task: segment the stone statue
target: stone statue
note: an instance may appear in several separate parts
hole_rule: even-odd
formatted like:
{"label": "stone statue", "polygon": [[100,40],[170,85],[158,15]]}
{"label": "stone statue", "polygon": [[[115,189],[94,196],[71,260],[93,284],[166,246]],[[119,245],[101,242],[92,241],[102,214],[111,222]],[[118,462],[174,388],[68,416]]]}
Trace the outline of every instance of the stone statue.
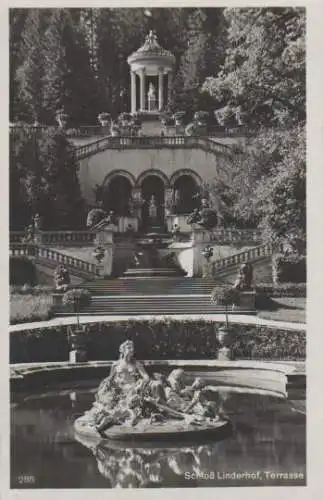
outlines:
{"label": "stone statue", "polygon": [[148,95],[147,93],[148,97],[148,98],[153,99],[157,98],[156,97],[156,93],[154,85],[151,83],[149,84]]}
{"label": "stone statue", "polygon": [[70,275],[68,270],[65,266],[64,264],[59,264],[55,270],[54,273],[54,278],[55,290],[65,292],[70,284]]}
{"label": "stone statue", "polygon": [[234,284],[233,288],[240,291],[244,291],[251,290],[252,286],[251,287],[253,276],[253,268],[251,263],[247,262],[247,263],[242,264],[239,270],[237,279],[236,280]]}
{"label": "stone statue", "polygon": [[151,220],[156,220],[157,218],[157,209],[156,200],[154,195],[152,195],[151,199],[150,199],[148,211],[149,211],[149,216]]}
{"label": "stone statue", "polygon": [[41,229],[41,218],[39,214],[37,213],[36,213],[33,218],[34,229],[36,233],[38,231]]}
{"label": "stone statue", "polygon": [[200,379],[196,379],[191,385],[187,385],[185,372],[181,369],[174,369],[167,378],[161,374],[155,374],[150,378],[143,365],[135,359],[134,342],[128,339],[119,346],[119,359],[112,366],[109,376],[102,381],[98,388],[92,408],[81,417],[77,419],[77,425],[85,428],[105,437],[105,431],[111,427],[135,427],[139,425],[142,432],[146,431],[145,426],[150,427],[157,422],[156,431],[161,422],[181,420],[186,426],[194,422],[198,423],[215,422],[218,418],[215,405],[207,399],[205,392],[205,383]]}
{"label": "stone statue", "polygon": [[156,109],[156,94],[154,85],[151,83],[150,82],[148,93],[147,92],[148,100],[148,107],[149,111],[155,111]]}
{"label": "stone statue", "polygon": [[25,230],[24,235],[22,239],[22,243],[29,244],[34,243],[35,236],[34,232],[34,228],[33,224],[30,224]]}

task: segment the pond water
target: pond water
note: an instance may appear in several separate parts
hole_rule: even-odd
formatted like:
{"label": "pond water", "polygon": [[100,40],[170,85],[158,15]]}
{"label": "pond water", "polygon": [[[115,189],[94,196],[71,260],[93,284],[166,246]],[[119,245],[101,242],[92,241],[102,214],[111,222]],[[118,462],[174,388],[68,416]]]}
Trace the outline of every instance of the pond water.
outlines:
{"label": "pond water", "polygon": [[214,396],[233,423],[232,433],[223,440],[205,443],[197,443],[192,446],[184,443],[165,443],[164,447],[154,447],[154,442],[144,448],[123,448],[116,444],[96,446],[89,442],[75,440],[72,421],[90,407],[94,398],[93,390],[82,388],[20,397],[11,407],[11,488],[76,488],[201,487],[279,485],[306,485],[305,457],[306,453],[304,404],[301,393],[294,404],[276,395],[261,393],[242,388],[218,387]]}

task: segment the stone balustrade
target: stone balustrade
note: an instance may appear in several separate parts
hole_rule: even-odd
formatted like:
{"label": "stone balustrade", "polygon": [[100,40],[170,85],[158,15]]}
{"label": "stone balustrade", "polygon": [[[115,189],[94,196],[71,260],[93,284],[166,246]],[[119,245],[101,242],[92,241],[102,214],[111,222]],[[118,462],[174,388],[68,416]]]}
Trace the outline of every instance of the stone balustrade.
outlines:
{"label": "stone balustrade", "polygon": [[75,148],[74,153],[77,160],[80,160],[84,158],[108,149],[129,149],[174,148],[199,148],[217,154],[232,155],[232,148],[229,146],[215,141],[206,137],[170,136],[128,136],[116,137],[108,136],[87,144],[82,145]]}
{"label": "stone balustrade", "polygon": [[171,232],[174,225],[177,224],[180,229],[180,232],[185,234],[193,232],[192,231],[192,227],[191,225],[187,223],[187,221],[189,214],[170,214],[165,217],[166,219],[167,228],[168,232]]}
{"label": "stone balustrade", "polygon": [[97,275],[97,268],[96,264],[89,262],[83,260],[63,253],[50,248],[48,248],[32,244],[16,243],[10,245],[10,257],[25,257],[34,259],[37,261],[50,261],[59,264],[63,264],[70,268],[73,268],[88,274]]}
{"label": "stone balustrade", "polygon": [[246,242],[255,243],[262,243],[262,231],[259,229],[247,229],[225,228],[215,228],[211,230],[202,230],[198,225],[193,225],[192,240],[197,243],[222,243],[248,243]]}
{"label": "stone balustrade", "polygon": [[[187,214],[172,214],[166,216],[167,229],[170,233],[174,224],[177,224],[180,228],[181,233],[186,234],[192,233],[192,241],[199,243],[218,243],[222,244],[227,243],[242,243],[244,242],[261,243],[261,230],[257,229],[246,229],[216,228],[211,231],[202,230],[194,226],[192,231],[192,226],[187,223]],[[62,231],[41,231],[36,235],[37,243],[48,246],[56,246],[91,245],[95,242],[96,233],[89,230]],[[138,218],[134,216],[122,216],[118,218],[118,224],[116,230],[117,233],[126,233],[130,224],[134,232],[138,232]],[[24,231],[10,231],[10,244],[21,243],[24,236]]]}
{"label": "stone balustrade", "polygon": [[[93,243],[96,236],[94,232],[87,230],[80,231],[80,230],[63,231],[57,230],[59,231],[41,231],[35,234],[35,239],[43,245],[60,245],[64,246],[65,245],[70,246],[83,244],[84,245]],[[20,231],[10,231],[10,243],[17,243],[21,242],[24,236],[24,232]]]}
{"label": "stone balustrade", "polygon": [[224,269],[231,266],[240,265],[247,262],[263,257],[271,257],[273,250],[272,245],[268,244],[263,244],[245,251],[241,252],[235,254],[221,259],[217,259],[216,261],[212,262],[212,271],[213,277],[217,271]]}

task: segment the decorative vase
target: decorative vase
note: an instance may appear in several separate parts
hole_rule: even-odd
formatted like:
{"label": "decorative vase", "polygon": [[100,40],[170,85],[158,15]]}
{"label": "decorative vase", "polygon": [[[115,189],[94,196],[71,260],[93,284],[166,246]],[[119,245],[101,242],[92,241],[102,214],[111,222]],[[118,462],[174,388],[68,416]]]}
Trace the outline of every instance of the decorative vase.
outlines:
{"label": "decorative vase", "polygon": [[231,329],[228,327],[224,326],[217,329],[216,333],[216,337],[220,345],[220,347],[218,351],[217,358],[219,360],[231,360],[232,358],[232,353],[229,344],[231,344],[232,339],[231,336]]}
{"label": "decorative vase", "polygon": [[87,338],[85,332],[81,329],[77,329],[70,333],[69,340],[70,347],[69,358],[70,362],[74,363],[79,362],[83,362],[87,361]]}
{"label": "decorative vase", "polygon": [[67,124],[68,119],[68,115],[62,111],[59,111],[56,115],[56,121],[57,121],[59,126],[61,129],[65,129]]}

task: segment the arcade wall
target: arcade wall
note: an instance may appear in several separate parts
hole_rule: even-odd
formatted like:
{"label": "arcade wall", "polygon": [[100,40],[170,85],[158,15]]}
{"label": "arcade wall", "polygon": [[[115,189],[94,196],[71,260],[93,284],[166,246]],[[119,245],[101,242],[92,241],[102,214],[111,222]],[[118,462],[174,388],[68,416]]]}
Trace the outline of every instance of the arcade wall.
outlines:
{"label": "arcade wall", "polygon": [[[134,187],[140,187],[140,183],[147,174],[154,174],[159,175],[163,178],[165,183],[172,183],[172,176],[176,173],[182,171],[186,174],[188,170],[198,175],[201,180],[213,180],[221,169],[227,169],[229,165],[229,160],[223,156],[197,149],[180,149],[165,148],[161,149],[134,149],[106,150],[84,159],[80,161],[79,177],[82,194],[86,201],[90,204],[95,204],[93,188],[97,185],[106,185],[113,176],[118,173],[125,175]],[[164,185],[166,188],[171,186]]]}

